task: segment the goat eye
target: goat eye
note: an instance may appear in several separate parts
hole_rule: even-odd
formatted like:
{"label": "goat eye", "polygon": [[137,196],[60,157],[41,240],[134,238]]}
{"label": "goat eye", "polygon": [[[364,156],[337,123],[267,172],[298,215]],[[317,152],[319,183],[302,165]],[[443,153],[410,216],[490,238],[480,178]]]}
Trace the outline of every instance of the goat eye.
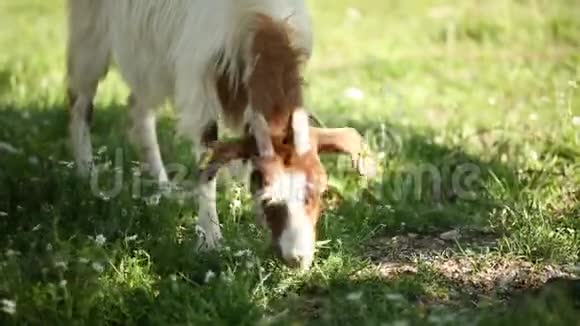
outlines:
{"label": "goat eye", "polygon": [[252,193],[256,193],[257,191],[263,187],[263,182],[264,180],[263,175],[260,171],[256,170],[255,170],[251,173],[250,180],[250,189]]}

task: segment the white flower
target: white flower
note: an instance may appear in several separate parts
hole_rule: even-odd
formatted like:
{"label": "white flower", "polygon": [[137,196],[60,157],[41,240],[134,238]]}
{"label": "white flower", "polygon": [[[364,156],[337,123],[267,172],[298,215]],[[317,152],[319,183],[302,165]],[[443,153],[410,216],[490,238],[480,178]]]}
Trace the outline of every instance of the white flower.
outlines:
{"label": "white flower", "polygon": [[56,268],[67,269],[67,263],[64,261],[56,261],[54,265],[55,265]]}
{"label": "white flower", "polygon": [[65,288],[68,283],[67,280],[63,280],[65,279],[61,280],[59,283],[59,285],[61,288]]}
{"label": "white flower", "polygon": [[89,261],[89,259],[82,257],[80,259],[79,257],[79,262],[83,264],[87,264]]}
{"label": "white flower", "polygon": [[234,278],[234,275],[230,273],[221,273],[220,276],[220,280],[221,278],[224,282],[229,283],[233,282]]}
{"label": "white flower", "polygon": [[107,239],[106,238],[103,234],[100,234],[96,236],[94,241],[97,245],[101,246],[105,244]]}
{"label": "white flower", "polygon": [[204,281],[205,283],[209,283],[214,277],[215,279],[216,274],[211,270],[208,270],[205,276]]}
{"label": "white flower", "polygon": [[532,150],[530,150],[529,155],[530,159],[533,161],[538,161],[539,157],[539,155],[536,151]]}
{"label": "white flower", "polygon": [[575,126],[580,126],[580,116],[574,116],[572,119],[572,124]]}
{"label": "white flower", "polygon": [[4,217],[8,216],[8,213],[4,212],[5,211],[0,211],[0,217]]}
{"label": "white flower", "polygon": [[388,293],[390,294],[386,294],[386,298],[391,301],[405,301],[405,297],[400,294],[396,293]]}
{"label": "white flower", "polygon": [[252,254],[251,250],[247,249],[243,249],[245,250],[241,250],[233,254],[234,258],[235,257],[250,256]]}
{"label": "white flower", "polygon": [[93,262],[91,265],[91,266],[96,272],[101,273],[104,271],[104,267],[101,263],[97,262]]}
{"label": "white flower", "polygon": [[230,203],[230,209],[233,211],[237,211],[241,209],[242,207],[242,203],[240,199],[236,198],[234,198]]}
{"label": "white flower", "polygon": [[71,168],[74,166],[74,162],[70,161],[59,161],[58,163],[65,167],[70,169]]}
{"label": "white flower", "polygon": [[365,95],[363,91],[361,89],[353,87],[349,87],[351,88],[347,88],[344,92],[344,96],[352,100],[359,101],[364,99]]}
{"label": "white flower", "polygon": [[16,154],[20,153],[20,150],[11,145],[11,144],[3,142],[0,142],[0,151],[4,151],[11,154]]}
{"label": "white flower", "polygon": [[161,194],[155,194],[145,199],[145,202],[147,206],[155,206],[159,205],[160,200],[161,198]]}
{"label": "white flower", "polygon": [[359,292],[353,292],[349,293],[346,297],[347,300],[352,301],[359,301],[361,298],[363,294],[360,290]]}
{"label": "white flower", "polygon": [[5,253],[6,256],[9,257],[17,256],[19,253],[20,252],[11,249],[7,249]]}
{"label": "white flower", "polygon": [[134,241],[139,237],[137,236],[139,235],[135,234],[131,236],[126,236],[125,239],[126,242]]}
{"label": "white flower", "polygon": [[1,306],[0,310],[10,315],[11,315],[15,314],[16,310],[16,302],[12,300],[4,299],[0,300]]}

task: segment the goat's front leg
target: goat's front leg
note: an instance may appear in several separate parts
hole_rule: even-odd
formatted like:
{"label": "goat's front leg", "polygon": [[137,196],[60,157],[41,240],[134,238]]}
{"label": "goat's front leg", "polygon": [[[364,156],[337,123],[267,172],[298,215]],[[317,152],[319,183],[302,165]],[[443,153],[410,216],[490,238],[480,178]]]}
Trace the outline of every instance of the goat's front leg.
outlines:
{"label": "goat's front leg", "polygon": [[[216,204],[217,188],[217,176],[209,180],[200,180],[198,199],[198,225],[201,229],[201,235],[200,248],[212,250],[218,248],[222,237]],[[201,152],[198,148],[198,165],[203,164],[203,161],[207,154],[209,144],[218,140],[218,131],[217,122],[213,121],[204,127],[203,133],[201,139]]]}
{"label": "goat's front leg", "polygon": [[153,108],[140,103],[136,96],[132,95],[129,98],[130,112],[133,124],[130,135],[132,142],[139,148],[142,158],[148,165],[151,175],[161,184],[168,184],[168,177],[161,157],[156,130],[156,118]]}

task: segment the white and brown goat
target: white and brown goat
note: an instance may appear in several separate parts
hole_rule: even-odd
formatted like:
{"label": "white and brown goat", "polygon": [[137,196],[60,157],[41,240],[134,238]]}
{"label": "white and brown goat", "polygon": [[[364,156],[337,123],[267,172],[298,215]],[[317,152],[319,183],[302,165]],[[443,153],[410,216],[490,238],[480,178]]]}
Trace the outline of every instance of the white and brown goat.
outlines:
{"label": "white and brown goat", "polygon": [[[326,173],[317,155],[322,152],[341,152],[350,154],[360,170],[364,144],[359,133],[350,128],[328,129],[309,127],[308,113],[303,109],[301,66],[310,56],[312,45],[310,20],[304,0],[132,0],[68,0],[69,36],[67,59],[69,97],[71,105],[70,129],[77,169],[84,176],[91,171],[92,150],[89,130],[94,98],[98,84],[114,61],[131,91],[129,103],[133,125],[131,138],[139,148],[154,177],[160,182],[168,181],[157,141],[155,111],[164,101],[170,100],[177,111],[179,131],[194,143],[195,153],[198,159],[211,148],[211,158],[201,173],[198,224],[204,230],[203,245],[207,248],[218,247],[221,234],[216,207],[216,178],[219,168],[235,160],[247,161],[251,167],[251,187],[259,220],[270,229],[274,246],[285,262],[294,267],[309,268],[314,258],[316,226],[321,207],[321,195],[326,187]],[[238,141],[218,142],[218,118],[231,129],[244,132]]]}

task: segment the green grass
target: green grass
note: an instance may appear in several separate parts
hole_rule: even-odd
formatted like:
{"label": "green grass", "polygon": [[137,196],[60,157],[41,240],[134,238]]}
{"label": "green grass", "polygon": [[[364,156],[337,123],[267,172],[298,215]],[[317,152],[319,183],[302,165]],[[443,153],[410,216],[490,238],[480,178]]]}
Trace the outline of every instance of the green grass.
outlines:
{"label": "green grass", "polygon": [[[267,235],[254,225],[247,194],[230,184],[219,197],[219,207],[227,248],[218,253],[204,254],[194,251],[196,200],[150,199],[153,189],[144,186],[142,198],[132,198],[134,160],[138,159],[125,134],[127,122],[124,106],[127,90],[114,71],[99,89],[92,135],[99,164],[113,160],[117,149],[123,150],[124,189],[117,197],[105,198],[94,196],[88,183],[73,177],[67,132],[67,110],[64,99],[63,74],[65,27],[62,0],[0,1],[0,143],[0,278],[0,324],[85,324],[299,324],[442,325],[487,324],[508,325],[516,323],[573,325],[579,318],[577,285],[563,287],[574,290],[527,294],[551,277],[575,277],[580,257],[580,124],[580,79],[580,2],[563,0],[477,1],[311,0],[316,38],[315,53],[307,69],[307,104],[330,126],[352,125],[367,135],[380,158],[383,177],[373,181],[358,180],[337,157],[324,159],[334,184],[319,229],[319,240],[329,240],[319,251],[313,269],[301,275],[285,268],[268,253]],[[161,112],[160,135],[165,161],[193,165],[187,143],[174,137],[172,111]],[[455,240],[440,240],[439,234],[457,229],[462,236]],[[242,201],[241,210],[228,205],[232,198]]]}

